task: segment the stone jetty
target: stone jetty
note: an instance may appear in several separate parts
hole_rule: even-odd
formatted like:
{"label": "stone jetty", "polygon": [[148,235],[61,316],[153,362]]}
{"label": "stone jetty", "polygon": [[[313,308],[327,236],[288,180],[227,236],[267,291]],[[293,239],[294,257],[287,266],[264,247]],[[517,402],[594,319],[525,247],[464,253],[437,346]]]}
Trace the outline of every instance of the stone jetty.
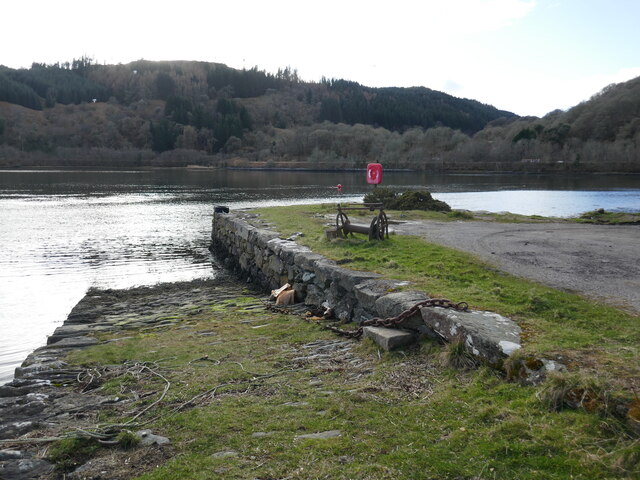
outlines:
{"label": "stone jetty", "polygon": [[[51,439],[63,433],[95,425],[99,411],[128,401],[123,398],[83,389],[78,379],[84,370],[67,364],[65,358],[69,352],[102,343],[98,334],[109,333],[111,338],[103,342],[114,342],[129,337],[128,330],[149,331],[172,327],[198,314],[214,303],[238,296],[237,285],[221,280],[199,280],[123,290],[89,290],[85,297],[75,306],[65,322],[48,338],[48,344],[34,351],[16,371],[15,380],[0,387],[0,479],[24,480],[31,479],[58,478],[53,465],[42,456],[43,449]],[[139,433],[142,445],[150,444],[144,456],[164,458],[165,454],[157,444],[166,443],[161,437],[142,429]],[[99,478],[91,475],[91,464],[74,473],[66,474],[66,479]]]}

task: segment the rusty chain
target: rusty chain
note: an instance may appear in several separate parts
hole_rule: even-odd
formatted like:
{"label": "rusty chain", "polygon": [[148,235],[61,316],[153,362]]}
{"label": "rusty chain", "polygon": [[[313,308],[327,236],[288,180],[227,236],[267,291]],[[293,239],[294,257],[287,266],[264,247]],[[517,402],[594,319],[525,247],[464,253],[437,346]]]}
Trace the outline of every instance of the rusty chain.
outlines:
{"label": "rusty chain", "polygon": [[412,307],[402,312],[396,316],[383,319],[376,317],[362,322],[357,330],[346,330],[331,326],[327,326],[327,328],[337,334],[345,337],[359,339],[363,335],[364,327],[369,326],[392,328],[401,328],[403,322],[418,312],[421,307],[438,307],[454,309],[460,311],[468,311],[468,305],[465,301],[456,303],[449,300],[440,298],[441,299],[429,299],[419,302]]}

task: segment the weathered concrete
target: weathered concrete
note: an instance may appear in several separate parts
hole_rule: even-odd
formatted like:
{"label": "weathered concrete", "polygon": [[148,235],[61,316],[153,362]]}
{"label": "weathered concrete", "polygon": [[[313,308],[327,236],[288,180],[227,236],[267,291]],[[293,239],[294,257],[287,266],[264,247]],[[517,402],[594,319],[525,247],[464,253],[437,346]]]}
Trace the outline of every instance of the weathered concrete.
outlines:
{"label": "weathered concrete", "polygon": [[415,342],[418,336],[415,332],[402,329],[395,329],[380,327],[374,327],[368,326],[363,328],[363,337],[371,339],[386,351],[389,351]]}

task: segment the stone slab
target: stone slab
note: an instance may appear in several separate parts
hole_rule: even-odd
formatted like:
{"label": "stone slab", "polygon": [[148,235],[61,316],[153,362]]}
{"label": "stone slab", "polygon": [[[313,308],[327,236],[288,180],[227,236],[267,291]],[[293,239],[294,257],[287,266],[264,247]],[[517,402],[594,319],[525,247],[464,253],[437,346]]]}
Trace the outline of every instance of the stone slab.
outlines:
{"label": "stone slab", "polygon": [[332,430],[328,431],[308,434],[298,435],[294,437],[295,440],[312,439],[326,439],[331,438],[340,437],[342,434],[340,430]]}
{"label": "stone slab", "polygon": [[484,359],[491,363],[497,363],[521,348],[520,327],[510,319],[493,312],[479,311],[471,311],[467,312],[438,307],[423,307],[420,312],[426,325],[447,342],[460,338],[464,339],[468,349],[475,355]]}
{"label": "stone slab", "polygon": [[366,338],[370,338],[384,350],[388,351],[413,343],[417,340],[418,335],[407,330],[368,326],[363,328],[363,336]]}
{"label": "stone slab", "polygon": [[49,343],[49,348],[81,348],[91,346],[98,344],[98,341],[94,337],[88,336],[79,336],[77,337],[65,337],[54,343]]}

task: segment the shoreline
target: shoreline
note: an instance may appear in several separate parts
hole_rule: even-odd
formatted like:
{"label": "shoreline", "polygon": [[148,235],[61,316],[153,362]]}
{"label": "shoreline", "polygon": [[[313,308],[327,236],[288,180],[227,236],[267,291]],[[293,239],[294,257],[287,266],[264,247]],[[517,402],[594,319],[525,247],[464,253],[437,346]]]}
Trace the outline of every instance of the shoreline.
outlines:
{"label": "shoreline", "polygon": [[[236,283],[225,275],[218,279],[198,279],[193,281],[168,283],[120,290],[91,288],[74,307],[65,320],[47,340],[47,344],[34,350],[16,370],[16,378],[0,387],[0,452],[10,452],[0,456],[0,476],[8,478],[58,478],[53,464],[41,456],[41,445],[57,440],[67,432],[79,429],[89,429],[97,422],[100,411],[126,404],[127,400],[117,395],[96,394],[83,376],[86,369],[69,366],[64,360],[67,355],[95,345],[114,344],[132,338],[126,331],[159,331],[188,321],[189,316],[196,315],[223,297],[232,298]],[[147,449],[147,453],[161,461],[166,453]],[[116,334],[117,338],[99,339]]]}
{"label": "shoreline", "polygon": [[[253,171],[310,172],[364,172],[366,168],[314,167],[297,167],[279,166],[275,167],[255,166],[192,165],[176,166],[126,166],[120,167],[90,166],[36,165],[23,166],[0,166],[0,172],[15,173],[46,172],[81,172],[86,171],[97,172],[142,172],[160,170],[206,170]],[[568,177],[581,176],[610,176],[620,175],[640,177],[640,172],[612,171],[557,171],[553,170],[535,171],[512,170],[444,169],[395,168],[385,168],[384,172],[409,173],[415,172],[419,173],[445,175],[496,175],[500,176],[523,175],[535,175]]]}

